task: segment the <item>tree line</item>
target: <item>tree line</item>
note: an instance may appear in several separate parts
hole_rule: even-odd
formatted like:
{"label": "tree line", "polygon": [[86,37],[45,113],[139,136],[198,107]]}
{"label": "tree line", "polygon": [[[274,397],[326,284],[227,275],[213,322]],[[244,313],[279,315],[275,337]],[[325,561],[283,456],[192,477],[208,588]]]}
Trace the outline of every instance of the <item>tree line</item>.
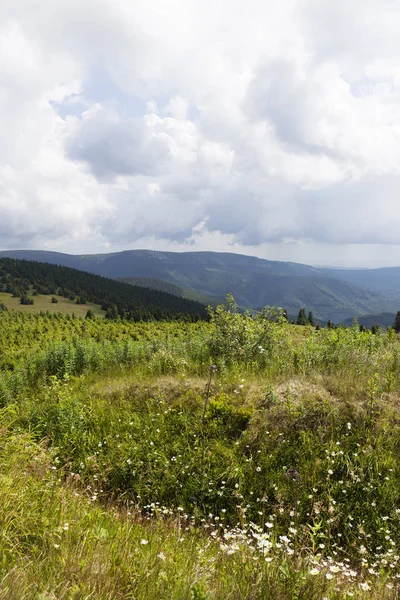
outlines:
{"label": "tree line", "polygon": [[111,319],[118,318],[137,321],[162,320],[182,320],[192,322],[207,319],[206,307],[198,302],[186,299],[161,291],[135,286],[74,269],[50,264],[16,259],[2,258],[0,262],[0,291],[8,293],[19,298],[22,304],[34,303],[34,296],[38,294],[53,296],[59,295],[81,304],[92,303],[100,305],[102,310],[106,311],[106,318]]}

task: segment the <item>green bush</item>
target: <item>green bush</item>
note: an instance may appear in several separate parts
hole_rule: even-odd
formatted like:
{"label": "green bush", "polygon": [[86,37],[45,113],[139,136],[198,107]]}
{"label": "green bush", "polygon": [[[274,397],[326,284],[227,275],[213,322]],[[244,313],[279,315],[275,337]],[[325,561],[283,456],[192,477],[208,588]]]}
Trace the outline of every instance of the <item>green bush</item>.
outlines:
{"label": "green bush", "polygon": [[206,415],[208,420],[214,425],[221,429],[220,434],[225,436],[230,439],[236,439],[240,437],[247,427],[253,412],[250,408],[241,406],[232,405],[232,401],[227,394],[221,394],[210,401]]}

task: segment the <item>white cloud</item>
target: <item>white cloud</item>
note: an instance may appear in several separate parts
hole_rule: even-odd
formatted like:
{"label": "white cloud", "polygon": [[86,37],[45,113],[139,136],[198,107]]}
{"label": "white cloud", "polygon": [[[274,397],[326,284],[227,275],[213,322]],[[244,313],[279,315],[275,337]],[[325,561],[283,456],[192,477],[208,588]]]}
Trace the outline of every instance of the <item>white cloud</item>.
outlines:
{"label": "white cloud", "polygon": [[[278,257],[312,261],[312,247],[327,262],[335,262],[339,245],[358,257],[354,244],[374,244],[384,261],[383,244],[396,244],[400,221],[400,205],[397,200],[400,187],[400,71],[398,66],[400,6],[392,0],[339,0],[335,3],[249,0],[246,4],[224,0],[150,0],[107,2],[103,0],[42,0],[39,11],[29,0],[17,0],[0,6],[0,128],[3,134],[0,150],[0,247],[45,247],[74,251],[132,247],[153,242],[155,247],[221,247]],[[100,63],[112,82],[109,97],[104,89],[99,99],[88,93],[87,83]]]}

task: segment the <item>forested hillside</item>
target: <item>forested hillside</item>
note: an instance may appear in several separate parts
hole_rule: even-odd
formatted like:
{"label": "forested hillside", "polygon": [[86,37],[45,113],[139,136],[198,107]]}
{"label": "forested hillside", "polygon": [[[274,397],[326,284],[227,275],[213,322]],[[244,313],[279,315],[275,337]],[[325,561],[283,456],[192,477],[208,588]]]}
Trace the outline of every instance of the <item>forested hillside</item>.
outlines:
{"label": "forested hillside", "polygon": [[386,312],[397,313],[400,296],[400,290],[389,299],[378,286],[368,286],[380,270],[365,270],[363,278],[354,280],[352,271],[322,269],[295,263],[265,260],[254,257],[228,253],[204,252],[162,252],[146,250],[135,250],[106,254],[76,256],[58,253],[34,251],[22,251],[11,251],[4,253],[15,258],[31,258],[57,264],[69,266],[112,278],[138,278],[162,280],[183,290],[183,296],[209,304],[223,302],[226,295],[231,292],[241,307],[258,309],[266,305],[280,306],[287,309],[292,318],[296,316],[299,309],[305,307],[312,312],[319,321],[330,320],[337,322],[356,316]]}
{"label": "forested hillside", "polygon": [[207,306],[216,306],[225,300],[225,297],[210,294],[206,292],[197,291],[193,289],[185,289],[176,285],[163,280],[143,277],[131,277],[127,278],[116,279],[120,281],[130,284],[166,292],[184,298],[198,302]]}
{"label": "forested hillside", "polygon": [[8,293],[21,298],[21,302],[34,302],[35,294],[59,295],[74,300],[81,305],[87,302],[98,304],[106,311],[106,317],[111,318],[119,317],[130,320],[161,320],[180,319],[188,321],[194,321],[207,318],[206,308],[198,302],[187,300],[165,292],[131,285],[105,278],[67,267],[63,267],[39,262],[2,258],[0,262],[0,292]]}
{"label": "forested hillside", "polygon": [[184,290],[180,287],[162,280],[158,279],[151,278],[145,277],[130,277],[126,278],[120,278],[116,280],[132,285],[149,288],[154,290],[163,291],[180,297],[184,297]]}

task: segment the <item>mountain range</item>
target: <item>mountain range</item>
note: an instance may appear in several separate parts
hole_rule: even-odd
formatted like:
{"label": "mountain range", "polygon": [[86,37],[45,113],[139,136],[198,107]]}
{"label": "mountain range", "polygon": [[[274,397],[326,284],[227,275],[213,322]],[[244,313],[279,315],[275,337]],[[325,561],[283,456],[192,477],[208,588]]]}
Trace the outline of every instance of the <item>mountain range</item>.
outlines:
{"label": "mountain range", "polygon": [[210,252],[166,252],[146,250],[132,250],[107,254],[75,255],[36,250],[0,251],[0,256],[45,262],[70,267],[106,277],[167,291],[206,303],[214,304],[224,300],[227,293],[232,293],[240,307],[257,309],[269,304],[286,308],[291,316],[295,317],[300,308],[305,307],[307,311],[312,311],[317,319],[338,322],[354,317],[368,314],[393,313],[400,309],[400,267],[373,269],[345,269],[319,268],[297,263],[272,261],[239,254]]}

